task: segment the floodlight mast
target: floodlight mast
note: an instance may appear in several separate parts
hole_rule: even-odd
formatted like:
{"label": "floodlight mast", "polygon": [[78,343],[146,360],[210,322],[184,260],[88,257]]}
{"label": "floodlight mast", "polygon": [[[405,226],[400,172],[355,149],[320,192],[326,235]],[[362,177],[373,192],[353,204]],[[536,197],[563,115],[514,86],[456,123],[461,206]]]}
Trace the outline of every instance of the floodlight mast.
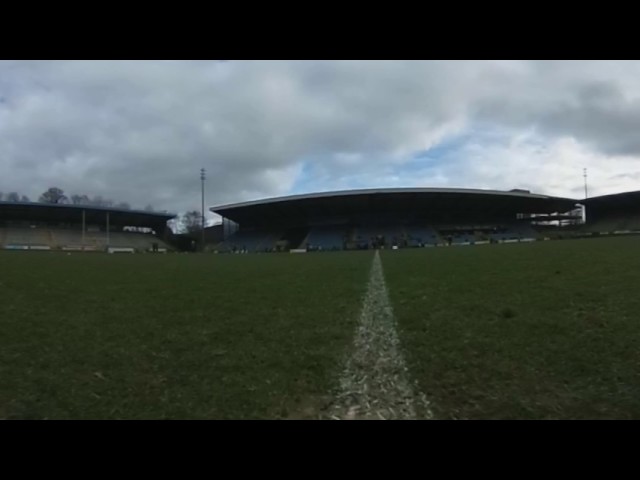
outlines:
{"label": "floodlight mast", "polygon": [[[587,168],[583,168],[584,188],[584,197],[586,201],[588,197],[587,171]],[[582,224],[586,223],[586,204],[582,203],[584,204],[577,204],[581,206],[582,214]]]}
{"label": "floodlight mast", "polygon": [[587,178],[587,168],[584,168],[583,171],[584,183],[585,199],[589,198],[588,197]]}
{"label": "floodlight mast", "polygon": [[205,243],[205,216],[204,205],[205,181],[206,177],[204,168],[201,168],[200,174],[201,184],[201,199],[202,203],[201,208],[201,249],[204,253]]}

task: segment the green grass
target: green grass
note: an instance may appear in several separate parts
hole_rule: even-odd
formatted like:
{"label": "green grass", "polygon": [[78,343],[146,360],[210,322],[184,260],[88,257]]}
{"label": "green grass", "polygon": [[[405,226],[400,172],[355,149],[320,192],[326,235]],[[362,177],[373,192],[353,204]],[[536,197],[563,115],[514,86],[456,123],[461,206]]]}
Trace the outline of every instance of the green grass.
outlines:
{"label": "green grass", "polygon": [[[40,252],[0,252],[0,418],[102,419],[197,418],[317,418],[330,401],[351,346],[372,259],[371,251],[298,255],[117,255]],[[640,294],[640,236],[518,244],[384,251],[381,258],[410,374],[431,401],[436,418],[506,419],[640,418]]]}
{"label": "green grass", "polygon": [[501,419],[615,419],[640,418],[640,268],[640,237],[616,238],[445,248],[384,252],[382,259],[386,278],[410,372],[431,401],[436,418]]}
{"label": "green grass", "polygon": [[314,418],[327,402],[327,395],[336,387],[345,354],[349,350],[370,266],[371,252],[309,255],[126,255],[0,252],[0,418],[27,419],[77,419]]}

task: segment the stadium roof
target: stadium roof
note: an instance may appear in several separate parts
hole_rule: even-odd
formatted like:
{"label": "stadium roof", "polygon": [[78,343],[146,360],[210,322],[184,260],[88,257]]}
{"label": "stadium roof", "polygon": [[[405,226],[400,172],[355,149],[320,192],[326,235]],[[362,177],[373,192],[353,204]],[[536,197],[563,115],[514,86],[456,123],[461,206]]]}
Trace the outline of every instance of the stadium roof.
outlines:
{"label": "stadium roof", "polygon": [[171,213],[162,213],[137,210],[130,210],[105,207],[77,205],[36,203],[26,202],[0,202],[0,220],[25,221],[49,221],[71,223],[81,223],[83,210],[85,214],[85,221],[89,224],[101,224],[105,222],[107,213],[109,213],[109,220],[112,225],[150,227],[164,226],[168,220],[177,216]]}
{"label": "stadium roof", "polygon": [[477,218],[515,217],[516,213],[545,213],[566,212],[573,209],[577,201],[572,199],[535,194],[519,190],[509,191],[445,188],[384,188],[325,192],[272,198],[211,207],[211,211],[239,223],[271,223],[283,218],[289,219],[289,223],[300,223],[314,216],[338,216],[380,213],[414,212],[422,216],[426,211],[430,215],[440,214],[437,221]]}
{"label": "stadium roof", "polygon": [[587,206],[587,211],[590,209],[613,209],[630,208],[640,209],[640,191],[633,191],[627,192],[599,196],[582,200],[579,202]]}

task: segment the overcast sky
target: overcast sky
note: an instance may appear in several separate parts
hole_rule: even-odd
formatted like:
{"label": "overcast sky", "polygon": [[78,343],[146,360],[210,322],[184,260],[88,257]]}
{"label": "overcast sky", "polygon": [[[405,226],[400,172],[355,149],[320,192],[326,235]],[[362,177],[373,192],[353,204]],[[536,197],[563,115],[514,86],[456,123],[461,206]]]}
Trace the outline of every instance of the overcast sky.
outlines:
{"label": "overcast sky", "polygon": [[590,196],[640,189],[640,62],[569,61],[228,61],[0,61],[0,192],[18,191],[34,200],[50,186],[59,186],[68,194],[101,195],[142,208],[149,203],[159,210],[181,211],[200,208],[200,167],[208,171],[206,203],[212,205],[290,194],[352,188],[418,186],[505,189],[522,188],[545,194],[579,197],[583,195],[582,168],[588,168]]}

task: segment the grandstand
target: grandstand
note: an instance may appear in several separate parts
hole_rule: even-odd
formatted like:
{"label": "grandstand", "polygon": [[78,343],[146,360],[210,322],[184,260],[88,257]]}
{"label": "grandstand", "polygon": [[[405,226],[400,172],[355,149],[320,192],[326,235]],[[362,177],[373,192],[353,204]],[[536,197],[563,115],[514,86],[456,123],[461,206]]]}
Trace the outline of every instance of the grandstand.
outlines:
{"label": "grandstand", "polygon": [[504,191],[460,189],[406,188],[402,189],[371,189],[320,193],[283,197],[212,207],[211,211],[223,217],[223,232],[231,232],[215,247],[219,251],[244,251],[248,252],[300,250],[315,251],[384,248],[410,248],[445,245],[473,245],[529,241],[543,238],[534,225],[536,216],[543,216],[547,223],[557,221],[575,221],[578,217],[572,214],[576,209],[577,200],[533,194],[526,191]]}
{"label": "grandstand", "polygon": [[441,244],[444,244],[444,240],[438,232],[433,227],[425,226],[421,226],[409,226],[405,228],[405,236],[406,242],[405,246],[413,247],[428,246],[433,246]]}
{"label": "grandstand", "polygon": [[[417,248],[439,246],[467,246],[598,235],[640,233],[640,192],[629,192],[580,200],[535,194],[525,191],[506,191],[463,189],[406,188],[402,189],[369,189],[318,193],[274,198],[214,207],[210,210],[223,217],[223,224],[207,233],[209,251],[247,253],[302,251],[307,252],[380,248]],[[16,250],[56,250],[145,252],[150,250],[169,251],[177,244],[167,224],[174,214],[84,206],[12,202],[0,202],[0,248]],[[579,209],[586,209],[586,224]],[[194,250],[192,246],[179,245],[183,249]]]}
{"label": "grandstand", "polygon": [[167,221],[176,216],[171,214],[84,206],[12,202],[0,202],[0,248],[8,250],[49,250],[129,252],[167,251],[171,249],[168,240],[170,233],[167,226]]}
{"label": "grandstand", "polygon": [[344,226],[337,225],[333,226],[329,225],[327,226],[313,226],[309,229],[309,233],[305,241],[302,242],[296,247],[301,248],[305,248],[312,251],[317,250],[336,250],[343,249],[345,245],[345,241],[348,235]]}
{"label": "grandstand", "polygon": [[640,232],[640,191],[635,191],[616,194],[593,197],[583,201],[587,212],[587,221],[585,225],[585,230],[590,233],[605,234],[628,233],[633,233]]}

